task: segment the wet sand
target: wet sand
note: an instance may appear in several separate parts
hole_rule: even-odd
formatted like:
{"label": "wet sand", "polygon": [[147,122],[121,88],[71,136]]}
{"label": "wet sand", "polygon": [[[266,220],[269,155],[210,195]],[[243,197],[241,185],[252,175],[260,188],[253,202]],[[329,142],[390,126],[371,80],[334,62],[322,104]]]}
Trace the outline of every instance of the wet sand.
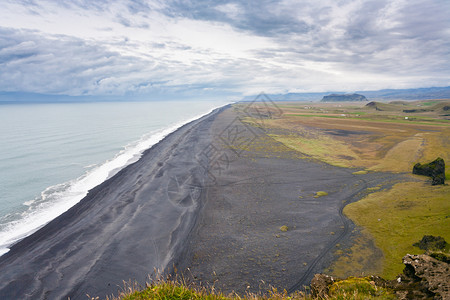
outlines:
{"label": "wet sand", "polygon": [[[241,122],[232,108],[214,112],[181,128],[147,151],[139,161],[127,167],[112,178],[95,188],[77,205],[32,235],[13,246],[10,252],[0,258],[0,299],[86,299],[86,295],[103,297],[118,292],[124,281],[133,280],[143,285],[155,268],[169,272],[175,264],[180,272],[189,268],[189,275],[202,284],[212,284],[226,292],[256,291],[269,285],[292,291],[308,284],[313,275],[327,267],[332,260],[336,245],[349,239],[354,225],[341,214],[346,203],[359,199],[366,188],[391,179],[392,174],[375,173],[363,175],[352,175],[353,170],[335,167],[301,158],[297,153],[272,140],[272,148],[267,144],[268,137],[263,128],[250,127]],[[248,151],[246,146],[263,141],[258,151]],[[317,198],[313,197],[316,191],[326,191],[329,195]],[[290,229],[285,232],[279,230],[284,224]]]}

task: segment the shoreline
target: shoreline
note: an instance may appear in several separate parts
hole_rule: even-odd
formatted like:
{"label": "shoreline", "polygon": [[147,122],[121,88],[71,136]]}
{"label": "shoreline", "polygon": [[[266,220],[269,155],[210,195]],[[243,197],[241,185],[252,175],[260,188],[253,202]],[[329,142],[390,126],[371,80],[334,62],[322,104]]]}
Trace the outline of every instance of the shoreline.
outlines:
{"label": "shoreline", "polygon": [[[0,298],[12,299],[61,298],[82,299],[86,294],[103,296],[116,293],[123,285],[123,280],[132,279],[144,284],[149,274],[155,269],[163,269],[177,252],[183,241],[183,232],[189,231],[195,212],[197,197],[191,198],[190,184],[203,179],[204,171],[196,165],[196,154],[209,144],[209,124],[227,105],[181,127],[169,134],[161,141],[145,151],[138,161],[124,168],[114,176],[89,191],[88,195],[67,211],[31,235],[12,246],[9,252],[0,257]],[[189,172],[193,175],[192,182],[180,182],[178,194],[168,194],[168,184]]]}
{"label": "shoreline", "polygon": [[[137,139],[123,145],[118,152],[107,158],[103,161],[99,161],[93,164],[95,167],[84,172],[70,179],[47,186],[37,192],[42,196],[28,199],[24,204],[28,209],[20,218],[12,219],[8,222],[2,223],[3,231],[0,232],[0,257],[4,254],[8,252],[10,247],[38,230],[58,216],[62,214],[84,198],[89,191],[113,176],[122,169],[138,160],[143,154],[147,150],[159,142],[165,137],[181,127],[205,116],[209,114],[214,110],[223,106],[210,108],[206,111],[201,113],[194,113],[194,116],[172,122],[165,127],[155,129],[148,133],[142,135]],[[30,207],[36,202],[40,202],[45,208],[37,207]],[[52,201],[43,201],[44,197],[52,198]],[[57,190],[57,197],[53,191]]]}
{"label": "shoreline", "polygon": [[[297,152],[269,139],[263,129],[251,127],[241,122],[236,113],[228,104],[201,118],[184,125],[144,152],[140,159],[90,191],[84,199],[66,212],[30,236],[11,247],[11,251],[0,257],[0,298],[59,298],[84,299],[86,294],[102,297],[116,293],[123,285],[123,280],[133,280],[143,286],[154,269],[170,272],[189,268],[194,280],[217,287],[225,292],[259,291],[261,281],[278,288],[297,289],[308,283],[314,273],[324,269],[334,258],[333,250],[337,243],[348,241],[354,226],[349,220],[343,221],[340,213],[344,200],[355,201],[366,187],[391,179],[393,174],[379,173],[353,175],[351,170],[299,158]],[[325,190],[330,194],[319,198],[314,197],[314,192]],[[284,224],[289,228],[286,232],[279,230]],[[246,149],[259,144],[263,146],[253,149]]]}

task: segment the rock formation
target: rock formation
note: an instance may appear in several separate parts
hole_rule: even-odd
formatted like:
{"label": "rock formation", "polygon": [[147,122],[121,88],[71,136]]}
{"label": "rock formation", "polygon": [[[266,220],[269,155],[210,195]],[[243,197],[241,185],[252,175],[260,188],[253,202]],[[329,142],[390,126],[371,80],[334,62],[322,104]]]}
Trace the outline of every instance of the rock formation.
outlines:
{"label": "rock formation", "polygon": [[333,283],[335,280],[330,276],[323,274],[315,274],[312,280],[310,285],[311,289],[311,293],[314,298],[326,299],[328,295],[329,289],[329,288]]}
{"label": "rock formation", "polygon": [[[440,253],[437,257],[442,259],[436,259],[429,255],[412,255],[408,254],[402,259],[405,266],[403,273],[395,280],[386,280],[377,276],[369,276],[370,283],[378,287],[386,288],[392,292],[400,299],[450,299],[450,272],[449,257],[444,254]],[[329,290],[332,285],[340,280],[327,275],[321,274],[316,274],[311,282],[311,292],[312,296],[321,299],[327,299],[329,296]]]}
{"label": "rock formation", "polygon": [[431,162],[426,164],[422,164],[418,163],[413,167],[413,174],[429,176],[432,177],[432,185],[435,185],[444,184],[445,178],[445,163],[443,159],[439,157],[437,159]]}
{"label": "rock formation", "polygon": [[403,258],[403,262],[405,265],[405,269],[396,284],[390,284],[400,299],[425,299],[429,298],[434,299],[450,299],[450,267],[448,263],[438,260],[427,255],[412,255],[408,254]]}

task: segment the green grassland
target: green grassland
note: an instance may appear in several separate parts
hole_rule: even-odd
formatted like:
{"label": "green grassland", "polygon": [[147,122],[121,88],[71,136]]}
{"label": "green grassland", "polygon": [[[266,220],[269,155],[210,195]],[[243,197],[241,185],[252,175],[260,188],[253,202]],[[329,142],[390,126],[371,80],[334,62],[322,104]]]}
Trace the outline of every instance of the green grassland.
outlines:
{"label": "green grassland", "polygon": [[[279,118],[264,120],[264,124],[271,138],[308,157],[341,167],[359,168],[352,174],[357,175],[375,171],[395,172],[410,174],[415,163],[420,162],[425,163],[441,156],[450,165],[450,120],[448,115],[450,106],[450,100],[412,101],[396,101],[389,103],[374,102],[369,105],[365,103],[298,103],[276,104],[285,113]],[[442,236],[450,242],[450,203],[448,199],[450,192],[450,186],[431,186],[429,179],[422,176],[407,175],[404,182],[398,183],[388,190],[383,190],[379,187],[370,188],[366,197],[345,207],[344,213],[361,228],[361,235],[349,249],[336,249],[336,262],[328,269],[332,275],[343,277],[353,274],[359,276],[363,273],[381,275],[391,280],[403,270],[402,257],[408,253],[423,253],[423,250],[411,245],[426,235]],[[383,252],[380,259],[370,264],[364,261],[368,257],[374,256],[373,244]],[[450,180],[450,167],[446,168],[446,179]],[[252,119],[247,119],[248,124],[252,124]],[[382,266],[376,269],[373,265]]]}
{"label": "green grassland", "polygon": [[403,182],[397,184],[391,189],[370,194],[360,201],[347,205],[344,210],[345,214],[357,224],[364,228],[364,232],[371,236],[375,241],[376,246],[382,250],[384,255],[383,268],[381,275],[385,278],[392,279],[402,271],[404,266],[401,259],[406,253],[424,253],[424,251],[414,246],[424,235],[442,236],[446,241],[450,241],[450,203],[449,199],[450,191],[450,186],[432,186],[426,182]]}

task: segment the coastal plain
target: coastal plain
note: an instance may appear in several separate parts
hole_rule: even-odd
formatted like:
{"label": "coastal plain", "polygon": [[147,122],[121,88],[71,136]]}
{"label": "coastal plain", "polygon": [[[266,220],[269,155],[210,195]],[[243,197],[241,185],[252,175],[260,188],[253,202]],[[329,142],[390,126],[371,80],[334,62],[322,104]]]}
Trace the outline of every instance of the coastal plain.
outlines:
{"label": "coastal plain", "polygon": [[104,297],[115,293],[123,287],[123,281],[131,281],[144,286],[156,269],[164,273],[180,273],[199,284],[216,288],[224,292],[263,292],[273,287],[291,292],[306,287],[315,273],[324,272],[339,276],[358,275],[370,273],[392,276],[401,271],[401,258],[406,252],[422,252],[411,245],[425,234],[440,235],[450,241],[450,209],[445,201],[450,193],[448,186],[432,187],[426,177],[409,175],[415,162],[428,162],[439,156],[449,161],[450,124],[445,109],[446,101],[394,103],[325,103],[277,102],[265,101],[234,104],[215,111],[209,115],[185,125],[145,152],[141,159],[94,189],[77,205],[30,236],[13,246],[9,252],[0,258],[0,298],[11,299],[86,299],[86,295]]}
{"label": "coastal plain", "polygon": [[[278,109],[284,113],[281,117],[268,119],[265,124],[270,136],[289,147],[314,159],[333,165],[348,168],[355,168],[354,174],[364,174],[380,172],[403,175],[402,180],[385,190],[382,185],[366,189],[367,195],[357,202],[344,207],[344,214],[358,225],[352,237],[352,245],[335,251],[336,261],[325,271],[329,274],[340,277],[370,274],[380,275],[392,279],[403,270],[402,257],[407,253],[422,253],[425,251],[412,245],[426,235],[441,236],[450,241],[450,207],[448,202],[450,190],[448,185],[432,186],[430,178],[410,174],[413,167],[418,162],[426,163],[440,157],[450,162],[450,101],[445,99],[435,100],[376,102],[377,101],[319,103],[295,102],[276,103]],[[450,172],[448,166],[445,172],[446,180],[450,180]],[[246,120],[255,125],[253,117]],[[379,250],[383,252],[381,256],[374,254]]]}

